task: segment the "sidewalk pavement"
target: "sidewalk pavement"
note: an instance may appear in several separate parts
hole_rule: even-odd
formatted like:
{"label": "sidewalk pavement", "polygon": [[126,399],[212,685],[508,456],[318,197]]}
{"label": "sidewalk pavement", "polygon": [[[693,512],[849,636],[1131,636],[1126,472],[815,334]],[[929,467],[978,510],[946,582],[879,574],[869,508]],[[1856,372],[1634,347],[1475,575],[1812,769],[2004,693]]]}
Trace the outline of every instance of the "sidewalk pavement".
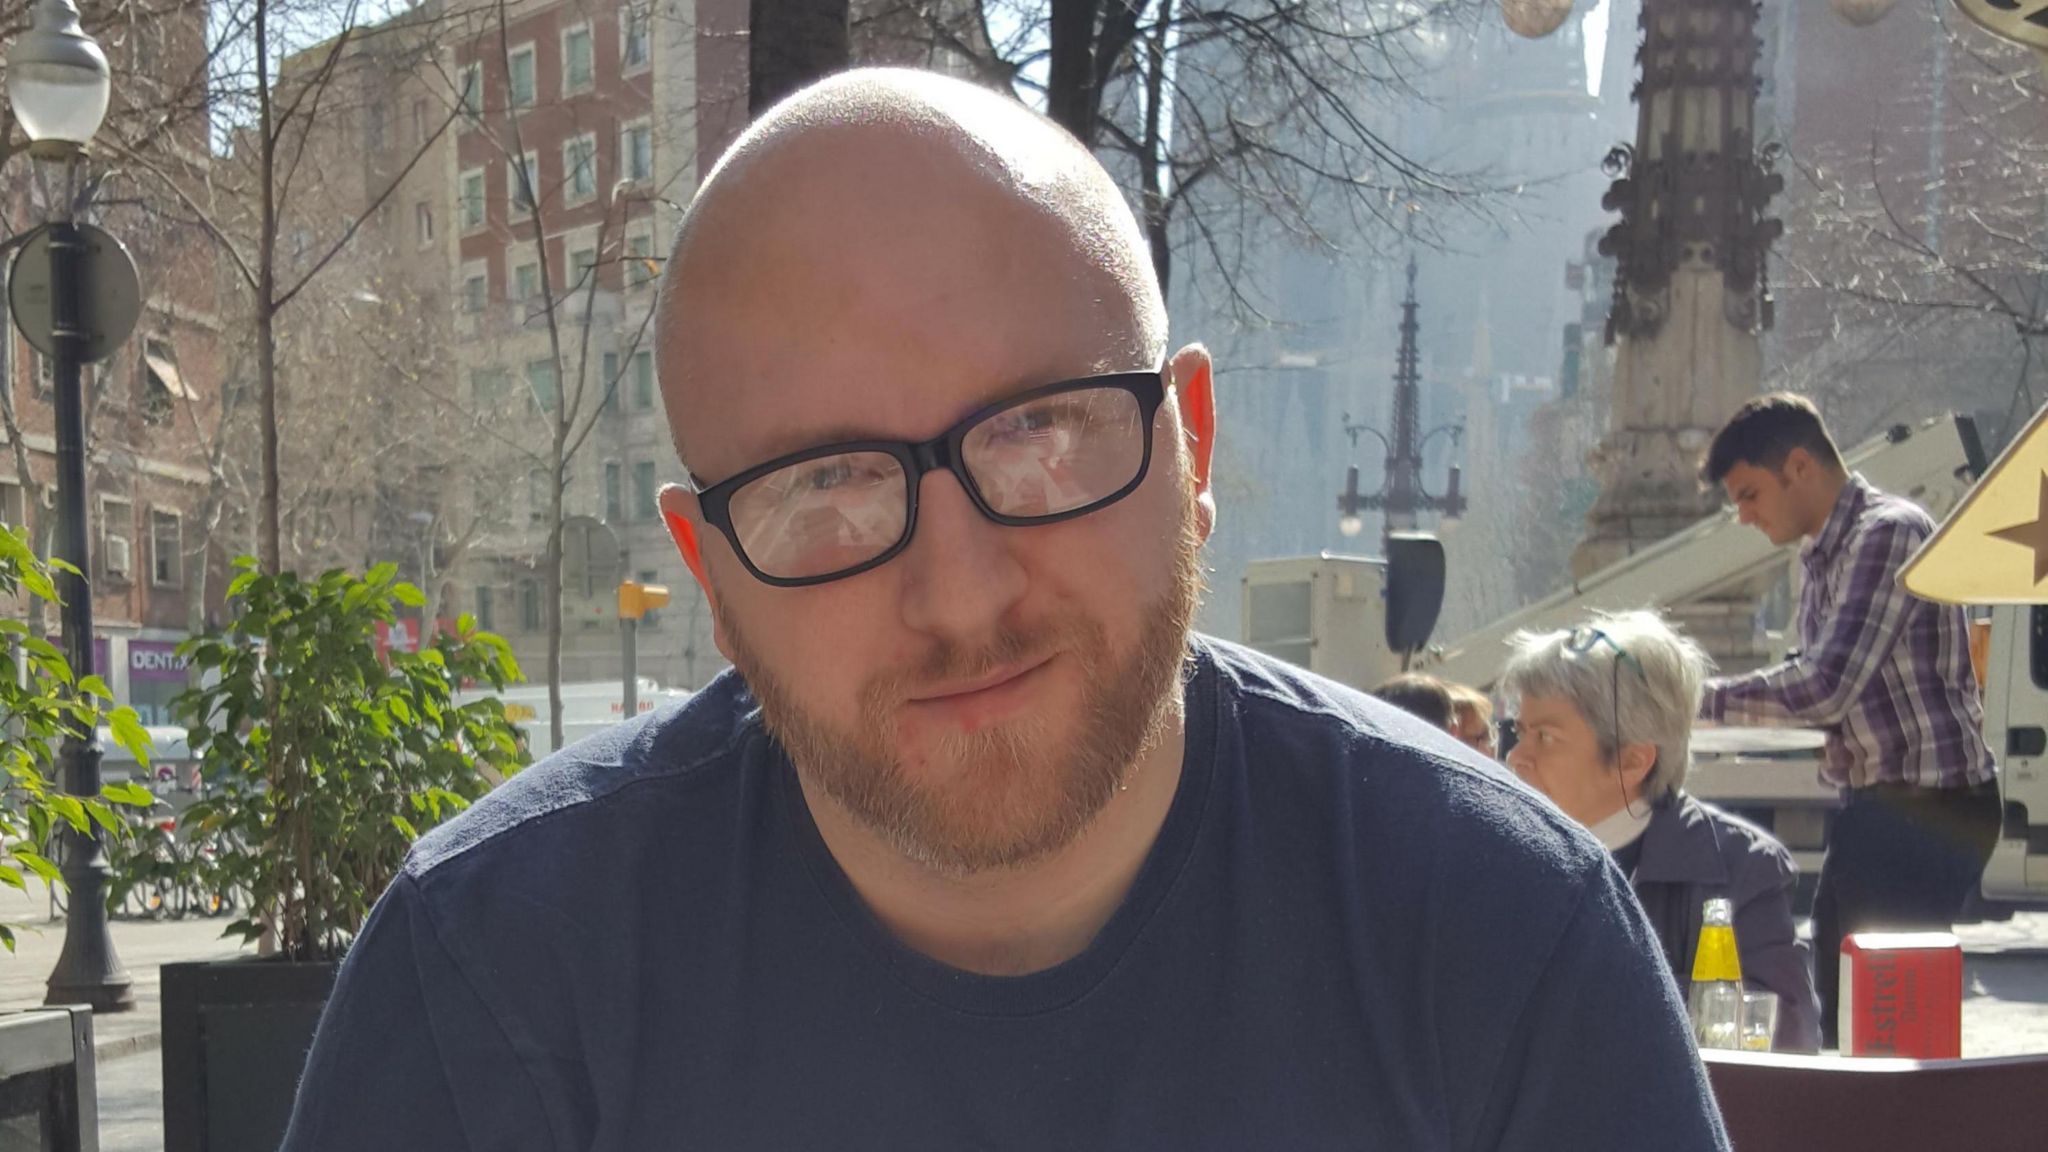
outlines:
{"label": "sidewalk pavement", "polygon": [[[216,919],[193,918],[155,922],[114,919],[109,922],[116,955],[131,977],[135,1006],[126,1012],[96,1014],[94,1021],[94,1050],[100,1063],[161,1047],[161,1005],[159,965],[172,962],[224,958],[253,951],[219,935],[232,918],[226,916]],[[0,950],[0,1012],[42,1007],[47,993],[47,980],[62,950],[66,922],[50,918],[50,903],[42,886],[31,882],[28,894],[0,886],[0,920],[15,926],[16,950],[11,956]]]}

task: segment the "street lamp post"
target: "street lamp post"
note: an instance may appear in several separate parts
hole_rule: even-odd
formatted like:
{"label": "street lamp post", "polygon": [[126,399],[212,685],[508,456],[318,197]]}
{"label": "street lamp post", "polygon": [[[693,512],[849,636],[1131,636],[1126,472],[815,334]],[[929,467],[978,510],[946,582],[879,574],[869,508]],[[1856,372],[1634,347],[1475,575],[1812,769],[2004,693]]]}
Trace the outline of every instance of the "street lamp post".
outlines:
{"label": "street lamp post", "polygon": [[[72,219],[68,199],[62,217],[48,226],[48,239],[59,524],[56,555],[72,569],[59,574],[65,654],[78,678],[94,674],[93,607],[88,573],[85,428],[81,377],[93,336],[86,238]],[[7,87],[11,106],[29,140],[32,157],[69,166],[77,162],[103,119],[110,99],[110,72],[103,52],[81,26],[72,0],[38,0],[31,29],[17,38],[8,55]],[[84,1003],[101,1012],[129,1009],[134,1005],[131,978],[114,951],[103,900],[109,871],[97,825],[82,834],[66,825],[62,869],[70,893],[63,949],[48,982],[47,1003]],[[70,723],[59,750],[64,789],[75,796],[96,797],[102,785],[97,732]]]}
{"label": "street lamp post", "polygon": [[1403,306],[1393,408],[1394,437],[1390,437],[1365,424],[1352,422],[1347,412],[1343,426],[1355,452],[1360,434],[1368,434],[1379,440],[1386,451],[1383,482],[1377,491],[1367,494],[1359,490],[1359,469],[1354,465],[1347,468],[1346,488],[1338,497],[1339,529],[1347,538],[1363,531],[1362,511],[1372,509],[1383,510],[1383,549],[1392,532],[1416,528],[1418,512],[1437,511],[1448,522],[1462,515],[1467,503],[1459,489],[1460,469],[1451,465],[1444,494],[1429,494],[1422,481],[1424,448],[1437,435],[1448,434],[1456,444],[1464,429],[1460,422],[1420,432],[1419,359],[1415,261],[1411,257],[1407,269],[1407,292]]}

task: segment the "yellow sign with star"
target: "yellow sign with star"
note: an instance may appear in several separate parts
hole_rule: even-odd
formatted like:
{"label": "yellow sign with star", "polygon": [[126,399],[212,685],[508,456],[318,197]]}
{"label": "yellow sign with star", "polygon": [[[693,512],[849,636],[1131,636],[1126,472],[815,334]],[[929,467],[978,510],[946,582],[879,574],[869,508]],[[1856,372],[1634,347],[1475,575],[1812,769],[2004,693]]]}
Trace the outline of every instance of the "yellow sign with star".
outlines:
{"label": "yellow sign with star", "polygon": [[2039,411],[1933,535],[1908,562],[1900,576],[1906,589],[1914,595],[1937,602],[1979,604],[2010,603],[2048,603],[2048,406]]}

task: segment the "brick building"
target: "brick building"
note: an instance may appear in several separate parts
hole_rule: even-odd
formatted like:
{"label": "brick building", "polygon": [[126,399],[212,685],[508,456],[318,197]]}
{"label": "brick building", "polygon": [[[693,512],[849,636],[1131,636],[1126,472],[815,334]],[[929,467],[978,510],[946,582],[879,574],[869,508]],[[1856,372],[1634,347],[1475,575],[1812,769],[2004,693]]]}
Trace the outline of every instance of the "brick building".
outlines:
{"label": "brick building", "polygon": [[[171,651],[219,610],[223,556],[204,527],[215,477],[204,431],[218,419],[222,373],[222,321],[212,273],[214,254],[208,237],[189,217],[171,206],[157,174],[201,179],[210,166],[205,85],[206,6],[185,0],[158,0],[92,26],[113,64],[112,104],[89,170],[108,177],[79,216],[106,229],[127,246],[138,269],[142,312],[130,339],[85,374],[88,445],[89,564],[96,624],[95,665],[121,703],[134,703],[147,722],[167,721],[167,705],[186,680]],[[48,554],[56,521],[54,409],[50,367],[8,317],[0,320],[0,387],[8,391],[5,426],[0,428],[0,522],[29,527],[38,551]],[[20,154],[0,174],[7,231],[17,236],[57,216],[71,195],[63,176]],[[40,622],[54,635],[59,629],[53,613]]]}

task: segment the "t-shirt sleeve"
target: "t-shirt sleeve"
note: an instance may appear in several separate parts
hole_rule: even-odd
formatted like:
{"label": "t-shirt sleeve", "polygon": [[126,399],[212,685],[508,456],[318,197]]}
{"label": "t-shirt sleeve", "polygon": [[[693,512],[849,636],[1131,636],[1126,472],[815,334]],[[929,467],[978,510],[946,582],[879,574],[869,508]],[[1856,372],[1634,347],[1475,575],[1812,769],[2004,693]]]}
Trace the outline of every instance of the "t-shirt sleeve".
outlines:
{"label": "t-shirt sleeve", "polygon": [[1531,958],[1542,970],[1518,1019],[1502,1024],[1511,1031],[1507,1052],[1493,1084],[1475,1148],[1501,1152],[1542,1152],[1568,1148],[1578,1152],[1619,1152],[1655,1148],[1669,1152],[1727,1152],[1729,1144],[1665,960],[1644,917],[1615,868],[1594,868],[1578,906],[1548,958]]}
{"label": "t-shirt sleeve", "polygon": [[374,1147],[500,1152],[553,1149],[545,1117],[537,1113],[534,1089],[502,1027],[439,940],[427,903],[411,876],[401,876],[380,900],[344,962],[318,1028],[281,1152],[353,1152]]}

